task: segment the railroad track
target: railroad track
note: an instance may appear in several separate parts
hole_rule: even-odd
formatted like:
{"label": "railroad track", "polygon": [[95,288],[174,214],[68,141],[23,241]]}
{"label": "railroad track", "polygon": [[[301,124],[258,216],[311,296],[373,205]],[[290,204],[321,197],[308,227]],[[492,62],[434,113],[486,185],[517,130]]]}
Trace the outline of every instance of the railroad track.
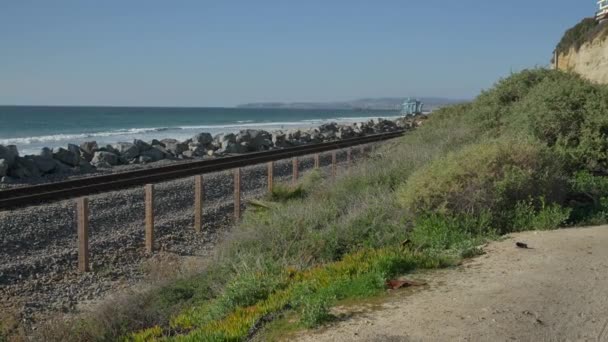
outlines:
{"label": "railroad track", "polygon": [[396,138],[403,135],[405,131],[398,131],[387,133],[375,134],[362,137],[282,149],[262,152],[257,152],[236,156],[231,156],[208,160],[183,163],[154,168],[117,173],[24,187],[0,191],[0,210],[4,210],[35,205],[45,203],[134,187],[214,172],[222,171],[300,156],[313,154]]}

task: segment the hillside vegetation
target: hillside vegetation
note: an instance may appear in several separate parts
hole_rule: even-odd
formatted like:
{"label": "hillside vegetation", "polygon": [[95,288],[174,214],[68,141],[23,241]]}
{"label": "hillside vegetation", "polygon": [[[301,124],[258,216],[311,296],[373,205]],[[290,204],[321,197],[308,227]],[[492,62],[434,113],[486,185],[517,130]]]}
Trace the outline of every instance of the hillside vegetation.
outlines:
{"label": "hillside vegetation", "polygon": [[502,80],[470,103],[447,107],[433,113],[421,128],[385,146],[337,181],[321,181],[318,173],[311,173],[298,188],[279,187],[281,191],[246,213],[244,219],[218,249],[218,255],[206,272],[108,305],[74,322],[54,322],[40,332],[40,340],[114,340],[241,341],[259,333],[271,335],[272,329],[290,330],[316,326],[332,320],[331,307],[342,300],[382,294],[387,280],[415,269],[445,267],[456,264],[463,258],[479,254],[482,242],[510,232],[533,229],[553,229],[564,226],[604,223],[608,214],[608,181],[604,177],[608,172],[608,89],[571,74],[543,69],[522,71]]}

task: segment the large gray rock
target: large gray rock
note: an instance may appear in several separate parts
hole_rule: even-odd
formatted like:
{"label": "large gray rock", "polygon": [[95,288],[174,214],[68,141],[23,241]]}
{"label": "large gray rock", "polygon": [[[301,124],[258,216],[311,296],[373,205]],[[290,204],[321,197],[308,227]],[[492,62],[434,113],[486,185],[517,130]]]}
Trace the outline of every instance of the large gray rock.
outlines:
{"label": "large gray rock", "polygon": [[162,146],[158,145],[156,145],[150,149],[146,151],[141,153],[141,157],[145,157],[140,160],[145,160],[145,162],[155,162],[166,158],[167,157],[167,153]]}
{"label": "large gray rock", "polygon": [[98,149],[99,148],[97,142],[95,141],[87,141],[89,142],[85,142],[81,143],[80,148],[81,151],[92,156]]}
{"label": "large gray rock", "polygon": [[43,149],[40,155],[36,156],[31,156],[31,159],[37,167],[42,173],[50,173],[55,170],[57,165],[57,161],[52,158],[52,154],[53,153],[49,154],[50,150],[48,151]]}
{"label": "large gray rock", "polygon": [[80,157],[79,153],[76,153],[70,150],[69,150],[62,148],[58,148],[57,150],[53,150],[53,158],[69,166],[73,167],[77,166],[80,162]]}
{"label": "large gray rock", "polygon": [[280,148],[284,148],[288,147],[292,145],[290,141],[288,141],[287,136],[287,134],[281,131],[277,131],[272,134],[272,143],[275,147]]}
{"label": "large gray rock", "polygon": [[140,153],[140,154],[153,148],[152,147],[150,144],[149,144],[141,140],[137,139],[135,139],[133,143],[138,149]]}
{"label": "large gray rock", "polygon": [[319,130],[321,133],[334,132],[334,133],[337,132],[338,128],[338,127],[337,123],[333,122],[329,123],[323,124],[320,126],[319,125]]}
{"label": "large gray rock", "polygon": [[15,145],[11,145],[3,146],[5,145],[0,145],[0,159],[4,159],[5,161],[9,166],[9,167],[13,166],[16,161],[16,160],[19,155],[17,148]]}
{"label": "large gray rock", "polygon": [[7,161],[4,159],[0,159],[0,177],[2,177],[6,176],[8,171],[9,167],[8,161]]}
{"label": "large gray rock", "polygon": [[249,147],[248,143],[244,142],[240,143],[232,142],[223,142],[222,148],[221,148],[217,151],[217,153],[224,154],[231,154],[235,153],[239,154],[248,152],[249,151]]}
{"label": "large gray rock", "polygon": [[255,130],[249,129],[240,131],[236,137],[236,143],[240,144],[245,147],[247,147],[248,151],[258,151],[267,150],[271,148],[273,144],[271,135],[269,132],[262,130]]}
{"label": "large gray rock", "polygon": [[40,157],[45,158],[52,159],[53,157],[53,153],[51,149],[47,147],[43,147],[40,152],[39,155]]}
{"label": "large gray rock", "polygon": [[212,143],[214,139],[210,133],[203,132],[194,136],[192,139],[193,142],[196,142],[204,146],[207,146]]}
{"label": "large gray rock", "polygon": [[193,151],[189,150],[182,152],[182,156],[188,159],[192,159],[192,158],[196,157],[196,155]]}
{"label": "large gray rock", "polygon": [[97,167],[107,168],[119,164],[119,156],[113,153],[104,151],[96,151],[92,159],[92,164]]}
{"label": "large gray rock", "polygon": [[109,152],[115,154],[120,154],[118,150],[116,150],[113,146],[109,144],[99,148],[98,147],[98,151]]}
{"label": "large gray rock", "polygon": [[140,151],[139,149],[135,144],[126,142],[119,142],[113,146],[118,153],[127,161],[132,160],[136,158],[140,155]]}
{"label": "large gray rock", "polygon": [[33,178],[38,177],[42,174],[33,160],[29,158],[18,158],[15,163],[9,171],[9,174],[11,177],[23,179],[28,178]]}
{"label": "large gray rock", "polygon": [[205,155],[206,151],[205,147],[200,143],[192,142],[188,144],[189,150],[190,151],[185,151],[184,153],[188,152],[192,152],[192,156],[201,156]]}
{"label": "large gray rock", "polygon": [[218,142],[220,147],[228,146],[228,145],[232,143],[236,143],[236,135],[233,133],[223,133],[215,136],[214,140]]}
{"label": "large gray rock", "polygon": [[80,155],[81,151],[80,152],[80,147],[74,144],[68,144],[67,149],[68,150],[77,155]]}
{"label": "large gray rock", "polygon": [[356,135],[352,127],[347,125],[341,125],[343,126],[339,126],[338,130],[335,134],[337,139],[347,139],[355,137]]}
{"label": "large gray rock", "polygon": [[174,156],[178,156],[188,149],[188,144],[186,143],[181,142],[175,139],[164,139],[160,142],[165,145],[164,146],[166,150]]}

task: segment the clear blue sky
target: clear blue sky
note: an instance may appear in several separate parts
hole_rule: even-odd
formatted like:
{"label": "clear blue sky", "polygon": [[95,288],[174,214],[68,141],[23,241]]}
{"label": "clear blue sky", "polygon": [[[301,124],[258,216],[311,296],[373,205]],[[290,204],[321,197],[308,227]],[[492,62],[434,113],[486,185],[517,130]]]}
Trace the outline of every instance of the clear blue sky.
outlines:
{"label": "clear blue sky", "polygon": [[321,101],[344,100],[362,97],[405,96],[410,95],[467,98],[490,86],[500,77],[523,68],[548,65],[553,49],[565,30],[595,11],[595,0],[518,0],[498,1],[476,0],[448,1],[413,0],[245,0],[241,1],[221,0],[164,1],[148,0],[52,0],[2,0],[0,6],[0,104],[222,106],[254,101]]}

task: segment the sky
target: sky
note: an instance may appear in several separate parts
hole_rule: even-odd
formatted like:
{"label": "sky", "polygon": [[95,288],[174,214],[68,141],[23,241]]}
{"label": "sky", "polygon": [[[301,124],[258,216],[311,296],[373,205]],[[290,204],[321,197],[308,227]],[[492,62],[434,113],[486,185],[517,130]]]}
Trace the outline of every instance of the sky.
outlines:
{"label": "sky", "polygon": [[460,99],[472,98],[500,78],[525,68],[548,65],[554,48],[566,29],[595,12],[596,0],[520,0],[498,1],[476,0],[446,1],[412,0],[191,0],[160,1],[156,0],[38,0],[0,0],[0,104],[11,105],[207,106],[231,106],[247,102],[338,101],[366,97],[432,96]]}

